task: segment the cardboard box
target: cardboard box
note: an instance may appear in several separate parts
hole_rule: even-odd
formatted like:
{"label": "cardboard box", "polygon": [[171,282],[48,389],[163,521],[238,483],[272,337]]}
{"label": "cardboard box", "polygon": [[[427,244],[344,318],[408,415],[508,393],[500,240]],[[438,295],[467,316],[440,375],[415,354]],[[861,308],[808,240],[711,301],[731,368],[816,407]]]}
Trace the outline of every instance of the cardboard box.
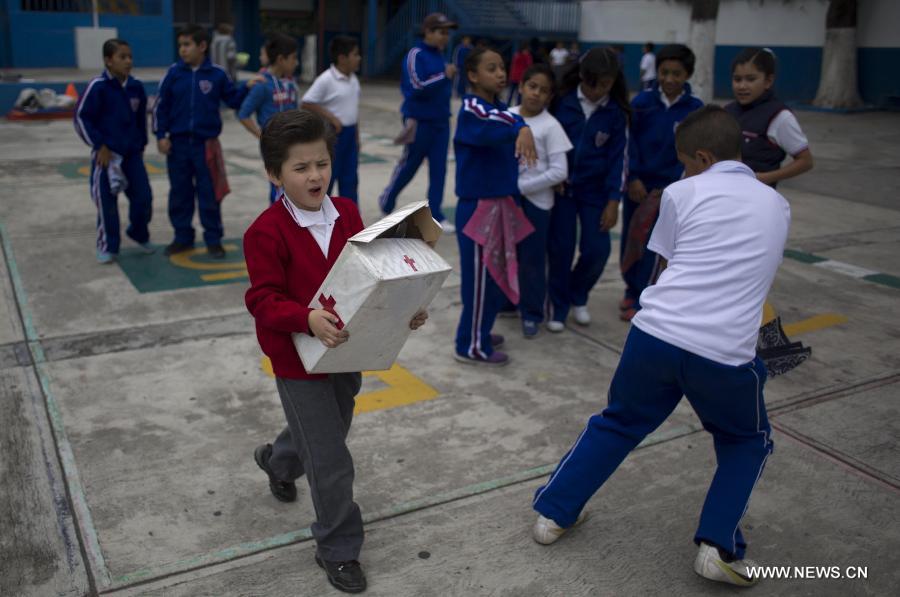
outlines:
{"label": "cardboard box", "polygon": [[409,322],[418,311],[427,307],[437,294],[451,270],[451,266],[432,249],[443,231],[432,217],[426,201],[404,207],[350,238],[309,306],[315,309],[327,309],[342,319],[337,326],[350,332],[349,340],[335,348],[326,348],[319,339],[305,334],[293,334],[294,343],[306,370],[311,373],[332,373],[390,369],[410,333]]}

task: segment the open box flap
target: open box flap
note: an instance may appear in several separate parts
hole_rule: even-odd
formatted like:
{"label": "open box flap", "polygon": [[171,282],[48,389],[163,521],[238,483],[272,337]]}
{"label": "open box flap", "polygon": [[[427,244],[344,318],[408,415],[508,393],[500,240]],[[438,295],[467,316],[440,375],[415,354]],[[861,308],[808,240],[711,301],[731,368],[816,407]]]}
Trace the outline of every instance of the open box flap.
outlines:
{"label": "open box flap", "polygon": [[442,234],[442,228],[432,217],[427,201],[421,201],[407,205],[366,228],[349,239],[349,243],[366,244],[376,239],[399,238],[410,238],[421,239],[433,248]]}

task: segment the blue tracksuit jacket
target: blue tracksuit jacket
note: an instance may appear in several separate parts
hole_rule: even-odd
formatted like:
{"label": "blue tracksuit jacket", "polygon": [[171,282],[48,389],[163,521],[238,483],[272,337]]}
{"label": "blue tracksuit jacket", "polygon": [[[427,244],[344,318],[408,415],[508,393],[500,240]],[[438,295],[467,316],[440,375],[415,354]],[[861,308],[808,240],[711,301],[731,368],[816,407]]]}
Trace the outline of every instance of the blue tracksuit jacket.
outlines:
{"label": "blue tracksuit jacket", "polygon": [[280,79],[266,70],[263,74],[265,80],[255,85],[249,92],[240,107],[238,114],[239,119],[245,119],[256,113],[258,125],[262,128],[275,113],[298,108],[298,95],[297,88],[293,80]]}
{"label": "blue tracksuit jacket", "polygon": [[147,143],[146,109],[147,99],[143,84],[129,75],[124,86],[106,70],[101,75],[93,79],[80,99],[74,118],[76,132],[95,151],[105,144],[111,151],[123,156],[142,152]]}
{"label": "blue tracksuit jacket", "polygon": [[631,133],[629,147],[629,180],[640,179],[648,189],[662,188],[680,179],[683,172],[683,166],[678,160],[675,148],[675,128],[687,115],[703,106],[703,101],[692,95],[690,84],[685,84],[683,95],[668,109],[661,99],[659,86],[655,83],[652,88],[637,95],[632,101]]}
{"label": "blue tracksuit jacket", "polygon": [[461,198],[472,199],[495,198],[518,194],[518,161],[514,154],[515,141],[520,130],[527,125],[522,117],[508,111],[502,101],[492,104],[477,96],[469,94],[464,97],[459,114],[454,139],[454,148],[457,167],[456,172],[456,194]]}
{"label": "blue tracksuit jacket", "polygon": [[401,109],[404,118],[412,118],[422,121],[448,119],[450,115],[450,101],[452,90],[452,81],[446,77],[445,71],[446,65],[440,50],[421,42],[409,51],[402,67],[401,89],[404,99]]}
{"label": "blue tracksuit jacket", "polygon": [[604,105],[599,106],[587,120],[578,98],[576,89],[561,98],[551,111],[563,127],[574,147],[568,154],[569,180],[573,197],[579,201],[602,206],[609,200],[619,201],[623,194],[627,173],[628,126],[625,112],[611,99]]}
{"label": "blue tracksuit jacket", "polygon": [[247,93],[246,85],[235,86],[225,70],[211,63],[208,57],[195,72],[188,64],[181,60],[171,66],[160,83],[157,102],[153,114],[153,129],[156,137],[191,135],[197,141],[218,137],[221,132],[220,101],[234,109],[238,109]]}

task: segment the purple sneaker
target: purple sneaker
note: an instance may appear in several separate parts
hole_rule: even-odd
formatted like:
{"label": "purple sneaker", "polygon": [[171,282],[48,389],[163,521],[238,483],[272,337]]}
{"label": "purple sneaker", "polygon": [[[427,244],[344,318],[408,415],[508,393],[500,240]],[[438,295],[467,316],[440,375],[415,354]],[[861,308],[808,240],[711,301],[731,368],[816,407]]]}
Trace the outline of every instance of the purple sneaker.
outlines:
{"label": "purple sneaker", "polygon": [[458,361],[463,363],[498,367],[507,365],[510,360],[508,354],[495,350],[488,358],[481,358],[477,357],[473,358],[454,352],[454,358]]}

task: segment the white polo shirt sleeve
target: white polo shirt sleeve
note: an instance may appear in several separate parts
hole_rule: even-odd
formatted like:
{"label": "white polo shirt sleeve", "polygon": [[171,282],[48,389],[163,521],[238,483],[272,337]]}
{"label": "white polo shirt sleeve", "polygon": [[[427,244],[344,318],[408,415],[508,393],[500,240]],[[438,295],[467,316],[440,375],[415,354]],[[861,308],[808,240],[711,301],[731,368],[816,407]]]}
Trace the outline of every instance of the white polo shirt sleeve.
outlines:
{"label": "white polo shirt sleeve", "polygon": [[671,259],[674,252],[679,224],[676,204],[669,192],[665,190],[662,195],[659,215],[647,247],[652,251],[660,255],[667,260]]}
{"label": "white polo shirt sleeve", "polygon": [[779,146],[787,153],[793,157],[805,150],[810,146],[807,138],[803,132],[795,115],[789,110],[785,109],[776,116],[771,122],[767,131],[767,135],[771,141]]}

